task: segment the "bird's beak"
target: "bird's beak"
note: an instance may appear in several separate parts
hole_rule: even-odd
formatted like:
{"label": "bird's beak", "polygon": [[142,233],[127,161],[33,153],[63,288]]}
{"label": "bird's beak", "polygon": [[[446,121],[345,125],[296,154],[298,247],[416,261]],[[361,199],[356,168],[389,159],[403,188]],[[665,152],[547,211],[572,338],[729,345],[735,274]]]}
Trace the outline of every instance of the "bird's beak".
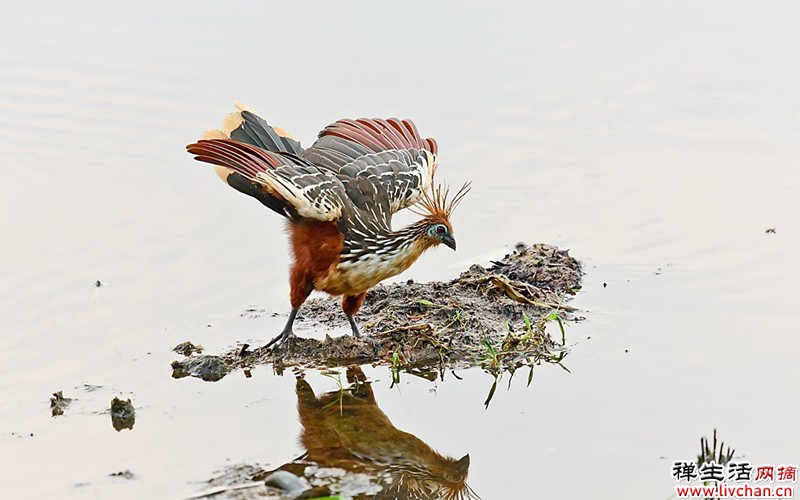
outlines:
{"label": "bird's beak", "polygon": [[442,242],[449,247],[455,251],[456,249],[456,242],[452,235],[448,234],[442,238]]}

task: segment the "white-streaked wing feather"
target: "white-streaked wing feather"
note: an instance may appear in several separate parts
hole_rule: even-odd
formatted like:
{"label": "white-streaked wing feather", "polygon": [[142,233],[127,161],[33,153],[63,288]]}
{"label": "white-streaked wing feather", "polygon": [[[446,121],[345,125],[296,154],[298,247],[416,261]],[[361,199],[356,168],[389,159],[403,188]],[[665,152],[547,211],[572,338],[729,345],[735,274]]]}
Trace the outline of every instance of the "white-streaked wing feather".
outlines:
{"label": "white-streaked wing feather", "polygon": [[374,176],[388,194],[391,213],[415,204],[430,187],[437,164],[437,146],[435,140],[422,138],[411,120],[385,119],[340,120],[325,128],[316,142],[300,156],[314,164],[352,178]]}
{"label": "white-streaked wing feather", "polygon": [[258,173],[256,177],[258,181],[268,185],[289,202],[300,216],[322,221],[330,221],[339,219],[342,215],[345,197],[343,184],[331,172],[310,166],[287,166]]}
{"label": "white-streaked wing feather", "polygon": [[226,183],[230,183],[230,176],[234,173],[246,178],[251,185],[263,187],[256,194],[266,193],[273,197],[274,201],[266,200],[268,206],[288,216],[292,215],[287,203],[298,216],[324,221],[336,220],[341,217],[345,203],[349,203],[343,184],[334,172],[315,166],[292,154],[280,152],[271,152],[252,145],[228,139],[200,140],[186,147],[189,152],[196,155],[196,159],[216,165],[217,172]]}
{"label": "white-streaked wing feather", "polygon": [[436,155],[426,150],[408,149],[410,150],[389,150],[361,156],[343,166],[340,170],[340,175],[347,175],[354,178],[365,175],[374,176],[387,192],[391,213],[413,205],[419,200],[432,183],[437,160]]}

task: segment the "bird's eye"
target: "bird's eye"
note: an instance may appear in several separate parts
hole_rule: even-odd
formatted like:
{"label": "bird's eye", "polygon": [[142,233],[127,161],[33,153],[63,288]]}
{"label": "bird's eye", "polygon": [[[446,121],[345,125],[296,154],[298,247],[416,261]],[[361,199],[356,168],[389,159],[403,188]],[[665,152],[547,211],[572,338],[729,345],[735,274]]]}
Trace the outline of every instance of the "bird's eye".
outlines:
{"label": "bird's eye", "polygon": [[440,225],[436,227],[436,232],[439,234],[444,234],[446,231],[445,227],[441,225]]}

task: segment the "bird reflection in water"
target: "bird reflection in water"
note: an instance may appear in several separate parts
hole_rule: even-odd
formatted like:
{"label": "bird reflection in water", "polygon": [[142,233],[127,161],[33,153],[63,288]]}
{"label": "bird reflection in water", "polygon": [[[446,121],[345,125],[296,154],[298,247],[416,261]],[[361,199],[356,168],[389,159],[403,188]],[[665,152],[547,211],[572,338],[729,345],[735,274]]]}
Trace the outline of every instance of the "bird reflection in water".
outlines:
{"label": "bird reflection in water", "polygon": [[[296,388],[299,415],[303,429],[300,439],[307,451],[302,456],[280,468],[311,479],[320,468],[346,471],[340,478],[343,484],[357,476],[371,478],[370,487],[358,492],[352,491],[354,499],[437,499],[456,500],[481,499],[466,483],[470,461],[469,454],[457,459],[441,455],[417,437],[396,428],[378,406],[370,384],[359,367],[349,367],[345,373],[350,386],[317,397],[310,385],[304,378],[298,378]],[[330,490],[346,493],[348,485],[340,484]]]}

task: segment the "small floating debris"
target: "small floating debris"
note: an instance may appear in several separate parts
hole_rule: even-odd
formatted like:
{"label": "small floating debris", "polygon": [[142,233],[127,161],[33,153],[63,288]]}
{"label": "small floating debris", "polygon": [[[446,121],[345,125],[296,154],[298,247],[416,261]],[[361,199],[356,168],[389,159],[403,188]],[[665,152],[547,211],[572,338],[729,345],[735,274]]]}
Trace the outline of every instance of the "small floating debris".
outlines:
{"label": "small floating debris", "polygon": [[135,410],[130,398],[124,401],[116,397],[111,402],[111,411],[112,425],[118,432],[124,429],[132,430],[135,422]]}
{"label": "small floating debris", "polygon": [[244,318],[253,319],[259,318],[265,314],[265,309],[257,308],[246,308],[241,314],[240,312],[240,317]]}
{"label": "small floating debris", "polygon": [[204,347],[200,344],[196,344],[196,345],[189,341],[185,341],[177,345],[173,348],[173,351],[188,357],[195,353],[199,354],[203,352]]}
{"label": "small floating debris", "polygon": [[53,417],[63,415],[65,410],[72,401],[72,398],[67,397],[63,396],[62,391],[58,391],[54,393],[50,399],[50,404],[51,412]]}
{"label": "small floating debris", "polygon": [[230,370],[228,362],[219,356],[203,355],[190,357],[179,361],[173,361],[171,365],[173,369],[172,377],[177,379],[189,376],[196,377],[206,381],[217,381],[224,377]]}

